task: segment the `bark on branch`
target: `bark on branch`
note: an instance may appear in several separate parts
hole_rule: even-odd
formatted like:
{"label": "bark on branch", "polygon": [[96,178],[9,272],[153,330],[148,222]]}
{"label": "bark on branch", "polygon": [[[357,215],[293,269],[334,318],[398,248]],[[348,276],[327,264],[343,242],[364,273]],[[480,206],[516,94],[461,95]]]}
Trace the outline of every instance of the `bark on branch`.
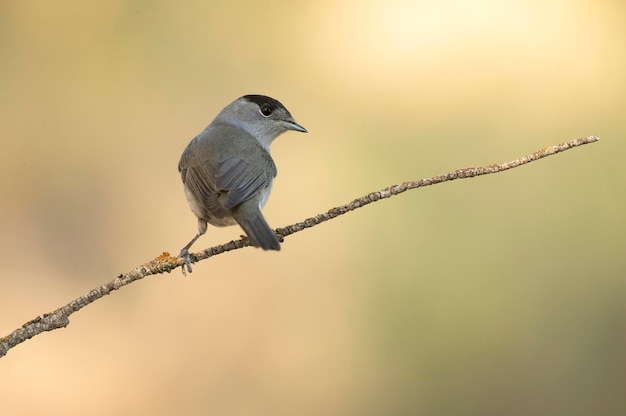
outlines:
{"label": "bark on branch", "polygon": [[[338,207],[332,208],[326,212],[297,223],[275,230],[283,238],[377,201],[397,195],[408,190],[433,185],[452,180],[470,178],[505,171],[563,151],[600,140],[595,135],[547,147],[510,162],[479,167],[463,168],[441,175],[391,186],[364,196]],[[41,333],[65,327],[70,323],[69,316],[86,306],[110,293],[145,277],[170,271],[185,265],[184,259],[171,256],[165,251],[162,255],[124,274],[119,274],[115,279],[92,290],[88,293],[55,310],[27,322],[7,336],[0,338],[0,358],[6,355],[11,348]],[[191,254],[192,262],[197,262],[225,252],[242,248],[249,245],[246,238],[209,248],[200,252]]]}

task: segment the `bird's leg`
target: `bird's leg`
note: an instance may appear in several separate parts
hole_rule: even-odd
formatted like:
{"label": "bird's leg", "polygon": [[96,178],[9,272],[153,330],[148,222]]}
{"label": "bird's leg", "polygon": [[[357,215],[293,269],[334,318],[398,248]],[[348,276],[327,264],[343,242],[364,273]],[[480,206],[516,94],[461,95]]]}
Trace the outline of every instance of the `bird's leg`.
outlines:
{"label": "bird's leg", "polygon": [[[189,273],[192,273],[192,266],[191,257],[189,251],[189,249],[201,235],[200,233],[197,233],[189,243],[182,248],[178,256],[179,257],[183,258],[185,262],[185,264]],[[183,272],[185,275],[185,269],[183,265]]]}
{"label": "bird's leg", "polygon": [[[198,232],[192,239],[189,243],[182,248],[178,256],[183,258],[188,271],[190,273],[192,272],[191,257],[189,252],[189,248],[193,245],[198,238],[206,233],[207,229],[207,222],[199,217],[198,220]],[[183,266],[183,274],[185,274],[185,269]]]}

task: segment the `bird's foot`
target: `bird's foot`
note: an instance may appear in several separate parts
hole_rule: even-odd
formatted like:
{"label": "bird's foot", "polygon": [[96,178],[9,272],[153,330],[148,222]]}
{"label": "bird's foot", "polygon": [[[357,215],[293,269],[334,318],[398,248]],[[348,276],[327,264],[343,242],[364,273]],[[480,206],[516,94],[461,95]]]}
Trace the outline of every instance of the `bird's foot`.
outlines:
{"label": "bird's foot", "polygon": [[182,249],[178,256],[178,257],[183,258],[184,262],[185,260],[185,265],[183,265],[182,269],[183,275],[186,275],[187,271],[186,273],[185,266],[189,273],[192,273],[192,261],[191,256],[188,250],[189,249],[183,248],[185,249]]}

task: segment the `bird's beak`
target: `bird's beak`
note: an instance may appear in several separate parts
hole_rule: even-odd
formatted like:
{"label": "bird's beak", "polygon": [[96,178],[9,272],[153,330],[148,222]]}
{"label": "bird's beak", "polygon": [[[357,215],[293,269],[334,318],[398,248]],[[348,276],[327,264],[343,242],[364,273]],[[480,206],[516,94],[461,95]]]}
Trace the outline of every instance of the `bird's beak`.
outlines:
{"label": "bird's beak", "polygon": [[305,133],[307,132],[307,129],[301,125],[296,122],[296,121],[292,119],[288,119],[284,121],[284,125],[287,129]]}

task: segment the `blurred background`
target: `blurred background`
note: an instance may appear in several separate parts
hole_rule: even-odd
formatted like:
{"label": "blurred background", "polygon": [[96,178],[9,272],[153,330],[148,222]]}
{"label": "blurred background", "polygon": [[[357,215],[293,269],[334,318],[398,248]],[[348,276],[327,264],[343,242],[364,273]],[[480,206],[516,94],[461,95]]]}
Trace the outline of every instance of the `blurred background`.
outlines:
{"label": "blurred background", "polygon": [[[613,415],[626,413],[626,302],[625,209],[626,3],[615,0],[400,1],[154,2],[124,0],[55,2],[26,0],[0,2],[0,250],[0,335],[5,336],[30,319],[61,306],[166,251],[176,254],[196,231],[196,221],[185,200],[176,164],[185,146],[226,105],[243,94],[260,93],[280,99],[309,134],[285,133],[272,147],[279,174],[264,214],[273,227],[285,226],[383,187],[460,168],[509,161],[549,145],[593,134],[602,140],[502,174],[448,183],[405,193],[287,238],[279,254],[246,248],[197,264],[193,274],[184,278],[180,272],[146,278],[73,314],[68,328],[43,334],[14,348],[0,362],[0,400],[4,414],[406,415],[410,414],[463,415]],[[240,228],[211,229],[194,247],[198,250],[239,238]]]}

